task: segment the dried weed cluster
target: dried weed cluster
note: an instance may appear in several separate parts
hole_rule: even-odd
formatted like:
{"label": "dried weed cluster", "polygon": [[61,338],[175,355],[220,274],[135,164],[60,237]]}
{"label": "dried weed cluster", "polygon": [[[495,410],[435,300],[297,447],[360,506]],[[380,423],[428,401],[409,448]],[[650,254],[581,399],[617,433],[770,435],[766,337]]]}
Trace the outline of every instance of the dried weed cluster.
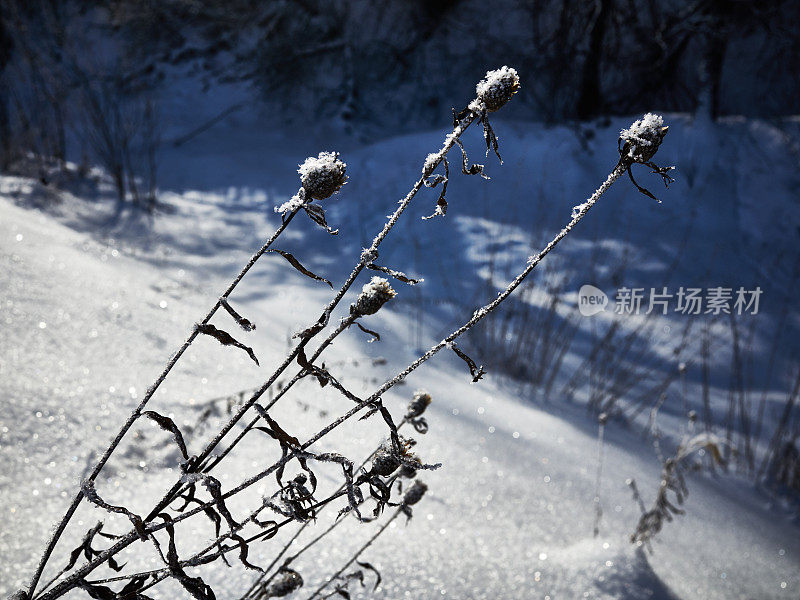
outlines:
{"label": "dried weed cluster", "polygon": [[[462,153],[462,174],[484,176],[484,166],[470,162],[459,137],[476,121],[482,124],[487,156],[490,150],[499,155],[498,141],[487,115],[502,108],[520,87],[516,70],[505,67],[491,72],[477,86],[477,97],[454,118],[453,128],[438,151],[427,156],[421,176],[355,263],[353,270],[320,313],[306,328],[296,333],[289,354],[259,388],[229,404],[229,417],[196,454],[189,454],[183,432],[172,418],[146,407],[159,387],[193,341],[203,334],[246,352],[257,365],[256,351],[211,321],[231,318],[246,334],[256,326],[235,309],[231,294],[257,260],[269,253],[278,254],[301,274],[334,287],[330,281],[306,268],[295,256],[272,246],[300,211],[332,235],[323,206],[316,203],[338,192],[347,180],[346,166],[336,153],[323,152],[300,165],[300,186],[294,198],[276,210],[283,216],[279,227],[252,257],[174,355],[84,481],[47,546],[28,589],[17,594],[19,599],[54,600],[77,588],[100,600],[132,599],[148,600],[147,590],[171,578],[197,600],[215,600],[215,592],[202,578],[202,566],[226,562],[229,554],[257,574],[251,587],[240,596],[258,600],[295,594],[322,574],[298,572],[294,562],[345,522],[380,520],[387,508],[394,508],[374,535],[346,564],[329,576],[309,598],[325,593],[349,598],[348,586],[355,580],[363,584],[367,575],[376,577],[375,588],[380,582],[380,571],[371,564],[358,559],[399,514],[410,518],[429,487],[417,478],[418,471],[436,469],[439,464],[427,464],[411,450],[415,442],[399,433],[406,425],[423,435],[429,428],[424,415],[432,400],[427,391],[416,392],[399,422],[384,403],[385,393],[444,348],[451,348],[468,366],[473,383],[485,372],[453,342],[501,304],[553,248],[566,236],[618,177],[630,169],[631,163],[652,158],[666,130],[657,117],[648,116],[630,128],[625,149],[610,175],[549,244],[529,260],[507,288],[468,318],[462,325],[364,398],[343,385],[320,357],[338,336],[354,324],[377,340],[379,334],[364,327],[362,320],[375,314],[397,295],[388,278],[410,286],[421,282],[397,270],[376,264],[379,248],[421,188],[442,186],[433,215],[444,216],[447,210],[446,191],[450,172],[446,155],[457,144]],[[143,417],[151,419],[168,434],[181,456],[180,472],[173,485],[142,514],[107,501],[97,478],[129,429]],[[299,381],[307,378],[320,386],[330,386],[352,402],[352,408],[336,417],[314,435],[303,440],[292,434],[292,423],[278,423],[272,410]],[[372,418],[372,427],[385,429],[386,441],[360,461],[337,452],[318,452],[313,445],[352,417]],[[82,501],[90,502],[102,510],[126,515],[132,528],[111,533],[100,524],[87,531],[82,542],[65,560],[54,554],[55,547]],[[244,438],[263,435],[279,458],[266,460],[242,480],[223,485],[220,477],[234,449]],[[216,532],[200,551],[179,553],[176,539],[187,535],[186,520],[206,519]],[[268,541],[284,528],[297,529],[289,542],[278,548],[270,565],[255,564],[250,553],[252,543]],[[118,563],[120,552],[131,546],[154,552],[161,564],[157,568],[135,572]],[[292,554],[290,546],[330,505],[339,508],[332,525]],[[331,326],[334,313],[365,269],[383,273],[367,282],[338,325]],[[248,511],[231,508],[230,499],[271,477],[271,489]],[[324,464],[340,473],[340,486],[331,494],[322,495],[317,470]],[[328,336],[312,345],[325,329]],[[295,375],[279,381],[290,369]],[[433,174],[442,165],[444,174]],[[46,567],[50,578],[42,580]],[[237,592],[226,590],[228,598]]]}

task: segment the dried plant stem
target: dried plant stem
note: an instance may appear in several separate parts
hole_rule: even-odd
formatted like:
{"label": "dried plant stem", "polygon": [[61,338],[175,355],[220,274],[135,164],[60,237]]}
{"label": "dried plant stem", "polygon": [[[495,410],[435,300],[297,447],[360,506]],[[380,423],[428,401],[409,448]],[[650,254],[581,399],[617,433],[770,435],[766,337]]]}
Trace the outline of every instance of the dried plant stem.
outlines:
{"label": "dried plant stem", "polygon": [[[426,176],[422,175],[400,203],[398,207],[375,238],[370,247],[363,252],[359,261],[346,281],[323,311],[316,323],[320,328],[302,339],[271,376],[231,418],[195,459],[195,464],[201,464],[225,436],[296,358],[311,338],[328,323],[329,317],[361,272],[377,255],[378,248],[415,196],[424,186]],[[125,536],[116,543],[63,582],[39,597],[53,598],[74,587],[79,579],[78,573],[85,575],[103,561],[134,541],[136,537]],[[37,583],[58,539],[84,496],[79,492],[50,542],[29,587],[29,597],[33,597]],[[447,135],[443,146],[432,160],[427,161],[434,169],[441,162],[467,128],[478,118],[479,114],[472,112],[458,122],[451,133]],[[264,246],[255,254],[222,297],[226,297],[244,276],[249,269],[286,227],[299,209],[295,209],[287,217],[282,225]],[[144,400],[130,417],[94,471],[90,481],[97,475],[121,439],[139,416],[146,402]],[[150,388],[145,398],[149,399],[197,334],[195,329],[179,351],[170,361],[155,386]],[[150,521],[174,499],[174,495],[180,491],[182,483],[177,482],[145,519],[145,525]],[[293,452],[268,470],[248,479],[238,491],[263,478],[293,457]],[[364,402],[318,434],[321,438],[369,403]],[[221,305],[219,299],[203,323],[207,322]],[[198,513],[201,508],[180,515],[176,521]],[[161,530],[164,526],[150,524],[147,531]],[[307,444],[314,443],[319,438],[315,436]]]}
{"label": "dried plant stem", "polygon": [[[525,278],[558,243],[565,237],[618,178],[627,171],[628,165],[618,164],[604,182],[582,206],[565,227],[536,255],[530,258],[526,267],[494,300],[479,310],[464,324],[413,362],[396,376],[386,382],[368,398],[355,406],[325,427],[300,446],[299,450],[305,450],[363,409],[379,400],[383,394],[405,378],[409,374],[461,335],[467,331],[492,311],[520,285]],[[48,592],[39,596],[44,600],[51,600],[74,588],[84,576],[112,556],[138,539],[138,534],[133,530],[121,538],[114,544]],[[298,452],[292,451],[271,466],[257,474],[252,476],[222,495],[222,499],[227,499],[273,473],[296,456]],[[214,505],[212,500],[173,518],[174,523],[184,520],[201,512],[206,508]],[[166,523],[145,523],[145,529],[149,534],[167,527]],[[168,503],[172,500],[168,494],[160,504]],[[283,364],[284,369],[292,361],[288,358]],[[255,403],[257,397],[248,402],[248,407]],[[244,411],[244,406],[237,414],[240,418]],[[261,393],[267,389],[262,385]],[[361,265],[366,264],[362,258]],[[277,374],[269,379],[274,380]],[[218,435],[215,440],[222,439]]]}
{"label": "dried plant stem", "polygon": [[593,500],[594,510],[593,534],[594,538],[598,536],[603,513],[601,503],[600,492],[604,460],[604,438],[605,422],[604,420],[599,423],[598,429],[597,446],[597,465]]}
{"label": "dried plant stem", "polygon": [[[242,595],[241,600],[250,596],[258,587],[264,579],[270,573],[282,556],[286,554],[294,540],[307,528],[311,521],[306,521],[299,527],[297,531],[284,546],[266,569],[264,573],[257,577],[249,589]],[[321,534],[308,543],[282,563],[284,567],[289,565],[300,556],[339,526],[353,512],[349,512],[344,518],[338,518]],[[381,446],[379,445],[366,457],[355,471],[357,473],[376,455]],[[405,418],[397,426],[398,433],[407,422],[409,421]],[[266,586],[274,577],[278,571],[274,571],[264,583]],[[337,495],[345,490],[345,486],[343,483],[335,492]]]}
{"label": "dried plant stem", "polygon": [[[179,360],[196,338],[199,332],[196,326],[179,349],[174,353],[157,379],[147,390],[143,398],[128,418],[113,440],[87,477],[87,481],[94,481],[135,421],[139,418],[147,404]],[[204,325],[208,323],[221,306],[224,299],[227,299],[247,273],[257,261],[261,257],[288,226],[299,209],[295,209],[283,219],[281,224],[261,248],[253,254],[247,263],[216,302],[200,324]],[[28,598],[33,596],[43,571],[59,539],[78,507],[83,497],[82,490],[74,498],[55,530],[47,545],[29,585],[28,592]]]}
{"label": "dried plant stem", "polygon": [[565,227],[537,254],[529,258],[527,266],[494,300],[475,312],[472,318],[441,341],[433,346],[423,355],[418,358],[396,376],[383,384],[367,401],[372,402],[378,399],[388,390],[445,347],[453,342],[499,306],[524,280],[550,251],[565,237],[618,178],[628,170],[628,165],[618,164],[604,182],[582,206]]}
{"label": "dried plant stem", "polygon": [[[312,332],[305,336],[267,381],[237,412],[198,456],[199,461],[205,459],[231,429],[275,381],[299,354],[311,338],[328,324],[330,316],[363,269],[376,258],[379,247],[416,195],[424,186],[426,178],[423,174],[400,202],[398,207],[385,224],[370,246],[362,252],[360,259],[344,283],[311,328]],[[457,124],[451,133],[447,135],[444,145],[429,163],[435,168],[441,162],[463,133],[480,115],[471,113]],[[320,327],[314,332],[314,327]]]}
{"label": "dried plant stem", "polygon": [[[261,417],[257,416],[247,424],[236,438],[217,456],[213,460],[203,467],[203,471],[208,472],[223,460],[259,422]],[[330,344],[345,330],[355,321],[355,317],[349,316],[341,321],[339,326],[333,331],[329,335],[320,345],[309,359],[309,363],[313,363]],[[266,411],[271,408],[306,374],[304,369],[298,372],[275,396],[265,407]]]}
{"label": "dried plant stem", "polygon": [[350,559],[335,573],[312,594],[306,600],[312,600],[317,597],[328,586],[346,570],[352,563],[356,561],[363,552],[374,543],[374,542],[390,525],[403,511],[402,507],[396,510],[392,515],[364,545],[360,549],[356,551]]}
{"label": "dried plant stem", "polygon": [[[424,187],[427,175],[423,174],[400,202],[398,207],[389,218],[380,232],[374,239],[370,247],[362,252],[360,259],[344,283],[316,321],[308,330],[309,334],[302,336],[301,340],[262,386],[239,409],[206,446],[194,459],[195,466],[201,464],[245,414],[276,381],[298,356],[313,336],[327,326],[330,316],[363,269],[377,257],[379,247],[418,192]],[[464,119],[458,122],[451,133],[446,136],[443,146],[433,157],[425,161],[434,170],[443,161],[445,156],[456,143],[464,132],[480,115],[471,111]],[[181,483],[177,482],[165,496],[164,500],[155,507],[146,518],[145,522],[152,519],[172,501],[181,488]],[[275,399],[269,406],[275,405]]]}
{"label": "dried plant stem", "polygon": [[[172,570],[168,567],[156,569],[90,581],[87,583],[100,584],[129,580],[141,576],[155,576],[154,580],[139,590],[141,592],[154,586],[170,576]],[[228,534],[225,534],[205,548],[186,559],[180,560],[178,564],[182,567],[190,567],[198,559],[208,554],[213,549],[218,547],[218,542]],[[268,530],[260,532],[245,539],[245,543],[251,543],[271,532],[294,522],[294,518],[287,518]],[[329,497],[315,504],[313,509],[323,508],[336,499],[344,495],[345,491],[339,490]],[[219,549],[212,555],[216,557],[237,550],[239,546],[231,546]]]}

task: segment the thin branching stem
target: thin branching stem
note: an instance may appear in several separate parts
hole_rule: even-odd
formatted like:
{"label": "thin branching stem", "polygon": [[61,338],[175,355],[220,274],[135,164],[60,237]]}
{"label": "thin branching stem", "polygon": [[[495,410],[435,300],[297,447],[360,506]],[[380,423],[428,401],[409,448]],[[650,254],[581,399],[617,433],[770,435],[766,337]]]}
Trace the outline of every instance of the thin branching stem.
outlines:
{"label": "thin branching stem", "polygon": [[[297,531],[284,546],[265,570],[265,572],[257,577],[249,589],[242,595],[241,600],[250,596],[258,587],[264,579],[272,570],[280,559],[289,549],[291,545],[302,533],[312,521],[306,521],[299,527]],[[336,519],[331,526],[283,562],[281,566],[287,566],[290,564],[340,525],[353,512],[350,512],[343,518]],[[357,473],[375,456],[382,446],[379,445],[365,458],[355,471]],[[397,426],[398,433],[408,421],[405,417]],[[279,571],[274,571],[264,583],[266,586]],[[346,486],[343,483],[336,491],[337,494],[343,492]]]}
{"label": "thin branching stem", "polygon": [[[223,427],[198,456],[197,461],[204,460],[242,417],[258,400],[299,354],[311,338],[328,324],[331,315],[363,269],[375,259],[380,245],[390,232],[418,192],[423,188],[426,177],[423,174],[400,202],[398,207],[389,218],[370,246],[362,252],[360,259],[344,283],[311,328],[321,325],[320,329],[302,337],[301,341],[272,375]],[[446,138],[443,146],[433,159],[425,162],[435,167],[443,160],[445,156],[464,132],[480,115],[471,113],[458,123]]]}
{"label": "thin branching stem", "polygon": [[628,165],[618,164],[603,183],[572,218],[568,224],[550,241],[544,249],[534,256],[530,257],[526,267],[493,301],[476,311],[468,321],[430,349],[393,378],[385,382],[366,402],[371,402],[376,400],[392,387],[402,380],[422,364],[431,358],[443,348],[449,345],[498,307],[524,280],[550,251],[566,236],[619,177],[628,170]]}
{"label": "thin branching stem", "polygon": [[[171,357],[157,379],[147,390],[143,398],[128,418],[113,440],[87,477],[87,481],[94,481],[101,471],[126,434],[140,416],[152,397],[185,352],[196,338],[200,330],[195,326],[180,348]],[[246,264],[215,303],[200,324],[204,325],[208,323],[221,306],[224,299],[227,299],[251,268],[288,226],[300,208],[296,208],[283,219],[281,224],[261,248],[253,254]],[[78,507],[83,497],[81,490],[74,498],[55,530],[46,547],[29,585],[28,592],[28,597],[33,597],[43,571],[59,539]]]}
{"label": "thin branching stem", "polygon": [[391,524],[399,515],[403,513],[403,507],[399,507],[392,515],[364,545],[356,551],[353,555],[344,565],[309,596],[306,600],[312,600],[320,595],[319,594],[342,574],[352,563],[356,561],[363,552],[372,545],[375,541]]}
{"label": "thin branching stem", "polygon": [[[261,420],[261,416],[255,416],[243,429],[239,434],[222,452],[201,469],[205,472],[208,472],[221,462]],[[309,359],[309,363],[313,364],[323,351],[344,331],[354,322],[355,316],[349,316],[340,322],[340,325],[333,331],[329,335],[312,355]],[[265,407],[267,411],[274,406],[306,373],[303,368],[285,385]]]}
{"label": "thin branching stem", "polygon": [[[201,464],[242,417],[275,382],[285,370],[297,357],[311,338],[328,323],[331,314],[364,268],[376,258],[378,248],[416,195],[424,187],[425,177],[424,173],[400,202],[398,207],[385,224],[368,249],[364,250],[359,261],[345,282],[324,310],[316,323],[322,327],[302,339],[271,376],[232,417],[196,457],[195,464]],[[91,475],[90,480],[95,478],[124,435],[134,423],[157,388],[198,333],[195,329],[179,351],[170,361],[156,384],[149,389],[143,401],[132,414]],[[37,583],[58,539],[81,501],[83,494],[78,493],[47,547],[29,588],[29,597],[33,597]],[[446,136],[444,144],[434,158],[425,162],[433,168],[439,165],[463,133],[481,115],[471,111],[465,118],[458,122],[451,133]],[[256,261],[286,227],[300,208],[292,211],[269,241],[255,254],[221,297],[226,298]],[[145,523],[149,522],[172,501],[181,488],[181,483],[177,482],[145,519]],[[58,597],[55,592],[70,580],[74,583],[63,591],[73,588],[78,579],[72,576],[44,596],[48,598]],[[221,305],[221,298],[203,322],[207,322]],[[124,538],[100,555],[106,557],[114,554],[106,554],[122,542]],[[99,561],[98,556],[90,565]],[[196,513],[192,511],[181,516]],[[266,475],[260,474],[259,479]]]}
{"label": "thin branching stem", "polygon": [[[358,404],[329,424],[295,450],[291,451],[268,468],[248,478],[221,496],[225,500],[238,493],[271,474],[366,407],[373,405],[382,397],[384,393],[396,385],[421,365],[447,346],[498,307],[522,282],[550,251],[580,222],[599,199],[622,174],[626,172],[629,166],[621,162],[613,170],[604,182],[580,208],[562,230],[537,254],[529,258],[527,266],[494,300],[477,311],[467,322],[410,364],[393,378],[388,380],[369,397]],[[84,576],[112,556],[138,539],[138,534],[134,531],[125,535],[110,547],[41,597],[44,600],[51,600],[74,588]],[[214,505],[215,500],[200,505],[174,518],[174,523],[184,520]],[[145,529],[149,534],[167,527],[166,523],[145,523]],[[240,410],[239,415],[244,413]]]}
{"label": "thin branching stem", "polygon": [[[423,174],[400,202],[398,207],[389,218],[380,232],[374,239],[370,247],[362,252],[360,259],[344,283],[313,325],[307,329],[310,333],[302,336],[300,341],[268,379],[239,409],[206,446],[194,459],[194,465],[200,465],[204,461],[245,414],[277,380],[305,348],[310,339],[329,323],[330,316],[363,269],[377,257],[379,247],[418,192],[424,187],[427,174]],[[443,146],[433,159],[425,160],[430,169],[435,169],[466,130],[480,115],[471,111],[464,119],[458,122],[451,133],[446,136]],[[151,520],[173,500],[180,491],[182,484],[178,481],[165,496],[163,500],[145,517],[145,522]],[[352,323],[341,323],[342,330]],[[275,405],[275,399],[269,406]]]}
{"label": "thin branching stem", "polygon": [[[154,580],[139,590],[141,592],[154,586],[170,576],[172,570],[168,567],[121,575],[87,582],[93,584],[102,584],[128,580],[142,576],[154,576]],[[205,548],[188,558],[177,562],[182,567],[192,566],[196,560],[206,555],[215,548],[219,549],[212,556],[217,557],[240,548],[236,546],[232,546],[219,548],[217,543],[227,536],[223,535]],[[293,522],[294,518],[287,518],[268,529],[244,539],[246,543],[251,543]],[[345,492],[339,490],[327,498],[313,505],[313,509],[323,508],[336,499],[343,496]]]}

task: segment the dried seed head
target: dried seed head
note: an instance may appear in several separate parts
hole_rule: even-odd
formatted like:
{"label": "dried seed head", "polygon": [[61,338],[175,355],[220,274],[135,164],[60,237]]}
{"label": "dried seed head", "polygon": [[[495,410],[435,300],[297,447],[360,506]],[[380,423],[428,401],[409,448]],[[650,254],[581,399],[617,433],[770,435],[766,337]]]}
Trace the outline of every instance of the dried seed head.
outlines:
{"label": "dried seed head", "polygon": [[346,164],[339,159],[338,153],[330,152],[320,152],[317,158],[308,157],[298,170],[301,181],[301,185],[309,198],[319,200],[327,198],[338,191],[346,182]]}
{"label": "dried seed head", "polygon": [[600,425],[604,425],[607,423],[608,417],[607,413],[603,412],[599,414],[598,418],[598,422]]}
{"label": "dried seed head", "polygon": [[414,445],[414,441],[406,438],[400,437],[400,443],[401,455],[398,455],[394,448],[391,440],[386,440],[381,446],[373,458],[371,469],[372,473],[384,477],[391,475],[397,468],[401,466],[401,458],[414,459],[414,455],[410,452],[410,448]]}
{"label": "dried seed head", "polygon": [[290,569],[284,569],[277,573],[274,579],[264,590],[264,597],[269,598],[286,596],[303,586],[303,580],[299,573]]}
{"label": "dried seed head", "polygon": [[476,87],[477,99],[483,103],[489,112],[493,112],[498,110],[507,103],[518,90],[520,86],[519,78],[515,69],[505,66],[501,67],[503,68],[487,72],[486,77],[478,83]]}
{"label": "dried seed head", "polygon": [[697,416],[698,418],[697,412],[694,410],[690,410],[688,414],[689,421],[693,423],[697,421]]}
{"label": "dried seed head", "polygon": [[359,316],[375,314],[383,305],[397,295],[389,283],[387,279],[379,277],[373,277],[370,282],[364,285],[361,292],[356,301],[351,307],[351,314]]}
{"label": "dried seed head", "polygon": [[406,417],[408,419],[417,418],[423,414],[432,401],[431,395],[427,392],[423,390],[419,390],[414,393],[413,398],[408,406]]}
{"label": "dried seed head", "polygon": [[647,113],[640,119],[636,121],[628,128],[620,131],[620,138],[624,143],[622,151],[623,158],[640,163],[648,162],[655,154],[668,131],[669,127],[664,125],[662,116],[651,113]]}
{"label": "dried seed head", "polygon": [[408,479],[413,479],[417,473],[417,469],[409,464],[403,464],[400,469],[399,476]]}
{"label": "dried seed head", "polygon": [[382,448],[373,458],[371,469],[373,473],[383,477],[390,475],[399,467],[401,463],[394,452],[390,449],[386,449]]}
{"label": "dried seed head", "polygon": [[408,489],[405,494],[403,501],[403,506],[411,506],[419,502],[427,491],[428,487],[426,484],[421,481],[417,480]]}

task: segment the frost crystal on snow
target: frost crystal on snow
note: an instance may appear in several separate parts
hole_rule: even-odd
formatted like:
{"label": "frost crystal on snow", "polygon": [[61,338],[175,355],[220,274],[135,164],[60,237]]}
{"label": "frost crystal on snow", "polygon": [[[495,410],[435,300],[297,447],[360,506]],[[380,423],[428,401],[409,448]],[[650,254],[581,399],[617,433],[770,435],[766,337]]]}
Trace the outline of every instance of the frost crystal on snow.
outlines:
{"label": "frost crystal on snow", "polygon": [[635,162],[648,162],[656,152],[669,128],[664,125],[662,117],[653,113],[647,113],[640,119],[634,122],[629,128],[621,130],[620,137],[624,144],[622,152],[623,156]]}
{"label": "frost crystal on snow", "polygon": [[332,152],[320,152],[317,158],[311,157],[307,158],[303,164],[299,166],[298,173],[300,174],[301,184],[306,193],[310,198],[319,200],[327,198],[338,191],[346,182],[346,164],[339,159],[338,153]]}
{"label": "frost crystal on snow", "polygon": [[501,68],[493,71],[487,72],[486,77],[478,83],[476,87],[477,99],[483,103],[489,112],[493,112],[498,110],[509,101],[518,90],[520,86],[519,78],[515,69],[505,66]]}
{"label": "frost crystal on snow", "polygon": [[356,301],[351,307],[351,313],[359,316],[375,314],[383,305],[397,295],[389,283],[387,279],[379,277],[373,277],[370,282],[364,285],[361,292]]}

